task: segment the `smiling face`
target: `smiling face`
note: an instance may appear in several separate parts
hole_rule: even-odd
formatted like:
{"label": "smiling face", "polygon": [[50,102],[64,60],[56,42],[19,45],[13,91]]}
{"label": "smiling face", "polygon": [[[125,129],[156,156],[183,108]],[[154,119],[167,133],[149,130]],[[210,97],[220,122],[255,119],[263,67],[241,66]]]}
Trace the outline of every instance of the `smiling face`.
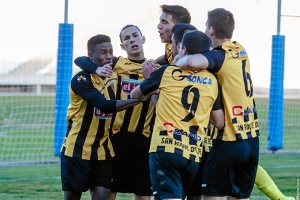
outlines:
{"label": "smiling face", "polygon": [[172,15],[168,14],[164,12],[162,12],[160,17],[160,21],[158,25],[157,26],[159,35],[162,43],[171,43],[172,31],[172,29],[175,24],[173,21],[173,19]]}
{"label": "smiling face", "polygon": [[[120,38],[122,42],[120,45],[123,50],[125,50],[129,59],[144,59],[144,56],[143,45],[145,41],[145,39],[142,35],[140,31],[137,27],[133,26],[129,26],[121,31],[120,36]],[[136,58],[140,56],[141,58]]]}

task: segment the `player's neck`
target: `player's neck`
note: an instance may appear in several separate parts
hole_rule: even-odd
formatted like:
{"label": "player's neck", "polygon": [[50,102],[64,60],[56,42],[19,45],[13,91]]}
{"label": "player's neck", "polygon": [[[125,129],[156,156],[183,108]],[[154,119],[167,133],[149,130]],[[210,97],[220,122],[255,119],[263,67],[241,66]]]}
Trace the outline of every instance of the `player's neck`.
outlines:
{"label": "player's neck", "polygon": [[225,42],[230,41],[230,39],[226,38],[218,39],[220,38],[213,38],[212,40],[212,44],[213,48],[214,48],[221,45]]}
{"label": "player's neck", "polygon": [[140,52],[140,53],[128,55],[128,59],[137,61],[144,60],[145,59],[144,54],[145,53]]}

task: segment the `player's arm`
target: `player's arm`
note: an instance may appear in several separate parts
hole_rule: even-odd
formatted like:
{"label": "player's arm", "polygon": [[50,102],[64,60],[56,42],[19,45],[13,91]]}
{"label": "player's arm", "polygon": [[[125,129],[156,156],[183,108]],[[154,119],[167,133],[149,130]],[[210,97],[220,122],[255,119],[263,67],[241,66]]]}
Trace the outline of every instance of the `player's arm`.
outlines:
{"label": "player's arm", "polygon": [[144,96],[141,91],[140,86],[139,84],[138,86],[133,89],[130,94],[130,97],[133,99],[142,99]]}
{"label": "player's arm", "polygon": [[220,110],[212,110],[210,116],[210,122],[219,130],[223,129],[225,124],[224,121],[224,113],[223,109],[218,109]]}
{"label": "player's arm", "polygon": [[185,69],[205,69],[209,66],[209,62],[207,58],[201,54],[185,55],[184,57],[180,57],[179,53],[178,55],[175,56],[173,63],[179,67]]}
{"label": "player's arm", "polygon": [[73,77],[71,81],[71,88],[75,94],[79,95],[82,99],[90,104],[105,113],[111,113],[120,111],[132,106],[136,105],[140,103],[146,99],[139,100],[135,99],[121,100],[107,100],[102,93],[99,92],[93,85],[90,74],[86,72],[82,71],[84,72],[80,72]]}
{"label": "player's arm", "polygon": [[146,92],[145,89],[142,92],[141,87],[142,85],[142,89],[143,88],[146,88],[144,86],[148,85],[149,80],[144,80],[141,84],[137,86],[131,91],[130,95],[131,99],[138,99],[140,101],[144,101],[149,98],[151,97],[151,101],[154,101],[156,105],[156,102],[157,98],[151,96],[157,96],[157,95],[159,92],[158,85],[156,86],[153,85],[152,89],[148,87],[148,89]]}
{"label": "player's arm", "polygon": [[130,94],[131,98],[132,99],[136,99],[140,101],[144,101],[149,98],[154,94],[158,94],[159,92],[159,90],[158,89],[153,91],[149,93],[144,95],[141,90],[140,85],[139,85],[133,89]]}
{"label": "player's arm", "polygon": [[102,112],[107,113],[111,113],[121,111],[128,108],[136,105],[142,102],[144,99],[139,100],[137,99],[119,100],[108,100],[100,93],[98,93],[92,97],[89,101],[89,102],[92,106],[97,108],[101,110]]}
{"label": "player's arm", "polygon": [[158,89],[157,94],[153,94],[151,97],[151,101],[154,106],[156,106],[156,102],[157,104],[159,90]]}
{"label": "player's arm", "polygon": [[168,64],[168,61],[166,55],[164,55],[166,54],[162,55],[155,59],[156,62],[161,65]]}
{"label": "player's arm", "polygon": [[131,98],[137,99],[141,100],[146,97],[149,97],[154,94],[158,94],[159,92],[159,87],[161,79],[165,70],[167,66],[164,66],[156,70],[152,73],[151,74],[149,78],[144,80],[141,84],[134,88],[131,92]]}
{"label": "player's arm", "polygon": [[90,58],[86,56],[80,56],[82,57],[77,57],[74,61],[75,64],[83,70],[90,72],[92,72],[98,74],[99,76],[106,77],[110,78],[111,77],[113,72],[112,69],[112,64],[109,65],[107,64],[103,66],[99,66],[90,60]]}
{"label": "player's arm", "polygon": [[95,73],[97,69],[99,66],[90,60],[90,58],[86,56],[79,56],[81,57],[77,57],[74,61],[75,64],[83,70],[90,72],[91,72]]}
{"label": "player's arm", "polygon": [[210,122],[219,130],[223,129],[225,125],[225,120],[223,107],[222,98],[221,88],[219,84],[218,85],[218,95],[213,105],[212,110],[210,116]]}

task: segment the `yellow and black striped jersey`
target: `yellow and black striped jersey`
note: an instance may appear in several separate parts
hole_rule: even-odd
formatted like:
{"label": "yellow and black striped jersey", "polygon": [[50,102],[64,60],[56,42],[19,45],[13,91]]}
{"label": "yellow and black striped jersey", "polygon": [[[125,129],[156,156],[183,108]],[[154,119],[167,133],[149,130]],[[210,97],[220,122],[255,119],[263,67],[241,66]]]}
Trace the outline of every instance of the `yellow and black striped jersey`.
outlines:
{"label": "yellow and black striped jersey", "polygon": [[[114,115],[112,127],[112,133],[114,134],[121,130],[131,132],[142,133],[146,136],[149,137],[151,133],[152,127],[150,127],[152,121],[154,116],[154,108],[153,104],[150,100],[135,106],[122,111],[118,112]],[[119,81],[118,82],[119,86],[116,94],[116,98],[122,100],[126,100],[130,98],[130,93],[132,89],[141,83],[144,79],[142,72],[142,65],[147,59],[140,61],[142,62],[133,61],[123,57],[119,57],[117,62],[114,67],[114,71],[117,73]]]}
{"label": "yellow and black striped jersey", "polygon": [[114,154],[111,142],[109,138],[109,128],[111,121],[112,113],[104,113],[90,104],[89,99],[100,91],[107,100],[115,98],[114,88],[117,88],[117,77],[106,78],[102,78],[95,74],[82,71],[73,76],[71,80],[70,89],[70,103],[68,107],[67,116],[68,128],[66,136],[63,143],[61,151],[67,156],[72,157],[77,157],[86,160],[94,159],[103,160],[113,157]]}
{"label": "yellow and black striped jersey", "polygon": [[172,47],[172,43],[166,43],[165,46],[165,55],[167,59],[169,64],[172,64],[173,62],[173,54]]}
{"label": "yellow and black striped jersey", "polygon": [[[111,131],[113,135],[121,130],[124,131],[139,133],[143,133],[145,136],[149,137],[153,127],[152,123],[154,116],[154,109],[153,105],[151,101],[147,101],[127,109],[119,112],[113,115]],[[142,72],[142,66],[146,59],[139,61],[132,60],[120,56],[114,60],[113,70],[118,76],[118,86],[116,92],[116,98],[120,100],[126,100],[130,97],[130,93],[133,88],[140,84],[144,79]],[[81,68],[90,72],[95,72],[99,65],[94,64],[88,57],[85,56],[76,58],[74,62]],[[149,59],[151,61],[156,62],[155,60]],[[156,64],[158,68],[161,65]]]}
{"label": "yellow and black striped jersey", "polygon": [[243,46],[236,42],[224,42],[221,46],[215,48],[211,51],[202,54],[209,60],[209,66],[207,69],[215,73],[221,86],[225,117],[225,126],[223,130],[219,131],[217,138],[226,141],[231,141],[242,140],[259,136],[259,128],[257,111],[253,94],[253,87],[250,72],[250,62],[246,51]]}
{"label": "yellow and black striped jersey", "polygon": [[188,159],[198,162],[202,155],[202,146],[204,138],[206,135],[207,127],[211,110],[218,96],[218,84],[215,76],[211,73],[205,70],[195,71],[185,70],[181,69],[176,66],[171,65],[169,66],[163,66],[152,73],[150,77],[140,84],[141,92],[145,95],[159,88],[160,90],[159,97],[156,106],[156,118],[151,140],[150,152],[156,152],[160,151],[178,154]]}
{"label": "yellow and black striped jersey", "polygon": [[211,123],[209,123],[208,126],[207,134],[204,141],[204,148],[205,152],[210,152],[210,150],[213,144],[213,140],[217,138],[218,132],[219,130]]}

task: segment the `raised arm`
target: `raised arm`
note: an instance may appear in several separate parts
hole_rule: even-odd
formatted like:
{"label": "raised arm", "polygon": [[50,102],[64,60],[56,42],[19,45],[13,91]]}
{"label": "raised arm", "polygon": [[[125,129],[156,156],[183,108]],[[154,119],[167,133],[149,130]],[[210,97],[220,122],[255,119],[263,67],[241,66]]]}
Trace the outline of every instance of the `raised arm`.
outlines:
{"label": "raised arm", "polygon": [[166,57],[165,53],[164,55],[162,55],[155,59],[156,62],[161,65],[168,64],[168,62],[166,58]]}
{"label": "raised arm", "polygon": [[77,57],[74,61],[75,64],[83,70],[90,72],[92,72],[98,74],[99,76],[106,77],[110,78],[111,77],[113,72],[112,69],[112,64],[107,64],[103,66],[99,66],[90,60],[89,57],[85,56],[80,56],[82,57]]}
{"label": "raised arm", "polygon": [[194,69],[192,70],[199,69],[205,69],[207,68],[209,63],[208,62],[207,58],[201,54],[195,54],[191,55],[187,55],[183,57],[180,57],[180,55],[176,55],[173,63],[179,67],[185,69]]}
{"label": "raised arm", "polygon": [[94,72],[94,74],[99,66],[91,61],[89,58],[90,57],[84,56],[79,56],[81,57],[77,57],[74,61],[75,64],[82,69],[89,72]]}

